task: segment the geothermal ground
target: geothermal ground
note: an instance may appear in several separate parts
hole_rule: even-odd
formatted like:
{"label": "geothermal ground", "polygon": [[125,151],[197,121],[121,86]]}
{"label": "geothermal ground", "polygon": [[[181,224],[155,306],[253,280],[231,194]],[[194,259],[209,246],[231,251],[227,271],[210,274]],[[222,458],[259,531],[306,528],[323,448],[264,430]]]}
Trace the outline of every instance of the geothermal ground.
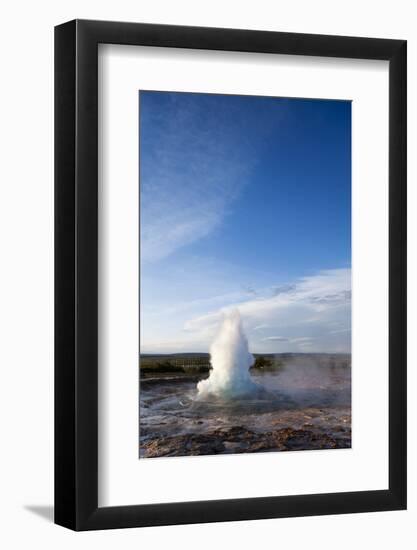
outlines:
{"label": "geothermal ground", "polygon": [[305,354],[297,357],[284,357],[268,367],[253,368],[248,372],[252,381],[260,389],[248,395],[237,396],[231,399],[226,396],[209,394],[202,399],[197,387],[198,382],[208,378],[208,373],[192,374],[185,372],[141,372],[140,395],[140,457],[158,457],[326,449],[347,448],[351,446],[351,377],[350,360],[345,356],[328,358],[323,362],[323,356]]}

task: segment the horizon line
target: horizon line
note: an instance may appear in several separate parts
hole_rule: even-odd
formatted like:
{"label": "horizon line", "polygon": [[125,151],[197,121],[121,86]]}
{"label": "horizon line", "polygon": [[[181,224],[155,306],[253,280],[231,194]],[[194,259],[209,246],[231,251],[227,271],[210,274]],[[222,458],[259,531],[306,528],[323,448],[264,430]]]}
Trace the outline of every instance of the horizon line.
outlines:
{"label": "horizon line", "polygon": [[[351,351],[319,351],[309,352],[295,351],[273,352],[255,352],[249,352],[255,355],[286,355],[290,354],[307,355],[351,355]],[[144,355],[181,355],[185,354],[204,355],[210,355],[210,351],[184,351],[182,352],[139,352],[139,356]]]}

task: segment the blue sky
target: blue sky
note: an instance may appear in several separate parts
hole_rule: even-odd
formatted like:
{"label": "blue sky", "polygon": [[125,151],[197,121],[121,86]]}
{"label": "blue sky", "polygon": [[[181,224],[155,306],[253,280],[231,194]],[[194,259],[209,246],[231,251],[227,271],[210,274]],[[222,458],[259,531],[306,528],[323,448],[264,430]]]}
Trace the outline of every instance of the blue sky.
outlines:
{"label": "blue sky", "polygon": [[207,351],[226,308],[239,307],[252,352],[314,351],[350,351],[351,182],[351,102],[336,101],[158,92],[140,92],[141,278],[141,352]]}

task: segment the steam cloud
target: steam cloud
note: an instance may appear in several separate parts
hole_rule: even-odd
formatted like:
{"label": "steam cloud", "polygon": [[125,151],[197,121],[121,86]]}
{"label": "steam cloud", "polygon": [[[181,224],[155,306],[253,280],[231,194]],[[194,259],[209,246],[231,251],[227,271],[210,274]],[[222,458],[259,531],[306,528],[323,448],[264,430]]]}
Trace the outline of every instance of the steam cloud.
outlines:
{"label": "steam cloud", "polygon": [[199,399],[212,395],[223,398],[232,398],[244,396],[258,390],[259,386],[252,381],[248,370],[254,362],[254,358],[248,349],[248,342],[243,330],[239,312],[235,309],[225,315],[224,319],[219,332],[212,344],[210,351],[212,369],[208,379],[200,381],[197,386]]}

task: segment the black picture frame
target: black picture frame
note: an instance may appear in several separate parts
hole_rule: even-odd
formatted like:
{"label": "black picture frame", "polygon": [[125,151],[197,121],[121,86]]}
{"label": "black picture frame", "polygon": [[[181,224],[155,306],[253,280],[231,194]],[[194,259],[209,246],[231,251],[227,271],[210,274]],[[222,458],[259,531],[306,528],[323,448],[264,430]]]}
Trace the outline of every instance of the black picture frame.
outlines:
{"label": "black picture frame", "polygon": [[[76,530],[87,530],[177,524],[394,510],[406,509],[406,41],[212,28],[205,28],[97,21],[74,20],[55,27],[55,523]],[[385,60],[389,63],[389,488],[385,490],[269,497],[111,507],[98,507],[98,312],[98,45],[103,43],[328,57]]]}

